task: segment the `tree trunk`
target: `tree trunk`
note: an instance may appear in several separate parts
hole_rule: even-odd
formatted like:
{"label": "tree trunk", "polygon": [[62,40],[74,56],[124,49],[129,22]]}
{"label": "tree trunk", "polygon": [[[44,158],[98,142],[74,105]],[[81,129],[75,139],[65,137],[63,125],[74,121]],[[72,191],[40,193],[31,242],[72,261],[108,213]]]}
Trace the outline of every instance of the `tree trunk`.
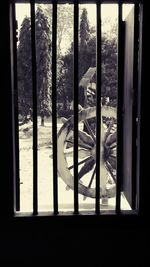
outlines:
{"label": "tree trunk", "polygon": [[44,126],[44,117],[45,116],[41,115],[41,126]]}

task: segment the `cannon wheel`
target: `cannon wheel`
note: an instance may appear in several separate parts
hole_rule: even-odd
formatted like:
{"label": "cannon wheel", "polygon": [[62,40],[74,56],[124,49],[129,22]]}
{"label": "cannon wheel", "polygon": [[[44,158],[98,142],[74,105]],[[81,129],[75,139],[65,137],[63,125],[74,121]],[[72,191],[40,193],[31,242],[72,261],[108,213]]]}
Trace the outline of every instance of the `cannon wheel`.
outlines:
{"label": "cannon wheel", "polygon": [[[79,171],[79,175],[78,192],[86,197],[95,198],[96,196],[96,188],[91,188],[91,185],[95,176],[96,170],[95,164],[96,162],[96,138],[88,122],[88,120],[96,117],[96,107],[91,107],[86,109],[82,109],[79,113],[78,118],[78,123],[83,122],[88,130],[88,133],[84,131],[80,130],[78,136],[79,136],[78,145],[79,145],[78,158],[82,160],[78,164],[82,166],[81,170]],[[68,144],[73,147],[73,131],[74,117],[72,116],[67,120],[65,120],[63,125],[58,133],[58,146],[57,150],[58,154],[58,174],[63,180],[69,188],[74,189],[74,178],[71,173],[71,169],[73,169],[73,165],[68,167],[67,157],[73,156],[73,151],[70,151],[70,147],[68,150]],[[115,196],[116,192],[116,187],[115,183],[108,186],[105,183],[106,189],[106,196],[109,198]],[[91,168],[93,172],[89,183],[87,187],[79,180],[82,178],[82,174],[87,173]],[[112,164],[106,159],[103,165],[106,171],[105,173],[109,171],[108,166]],[[102,197],[103,193],[100,187],[100,198]],[[109,148],[109,153],[106,154],[110,154],[110,145],[108,146],[107,142],[105,142]],[[103,144],[104,140],[101,140],[101,144]],[[107,140],[105,133],[105,140]],[[105,145],[102,145],[103,147],[105,149]],[[114,151],[114,145],[113,148]]]}

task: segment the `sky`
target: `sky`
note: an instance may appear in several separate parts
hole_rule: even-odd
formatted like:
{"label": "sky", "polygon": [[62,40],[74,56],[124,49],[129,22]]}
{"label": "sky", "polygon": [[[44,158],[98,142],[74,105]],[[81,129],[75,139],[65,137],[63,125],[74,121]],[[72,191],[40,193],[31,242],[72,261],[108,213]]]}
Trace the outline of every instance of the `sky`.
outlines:
{"label": "sky", "polygon": [[[111,19],[112,21],[116,19],[118,15],[118,5],[116,4],[102,4],[101,7],[101,12],[102,20],[104,20],[107,18]],[[16,16],[18,23],[18,29],[20,29],[21,24],[25,16],[31,17],[30,16],[30,4],[16,4]],[[94,4],[81,4],[82,8],[79,9],[81,15],[81,10],[84,8],[86,8],[88,13],[88,17],[90,26],[96,26],[96,5]],[[61,51],[64,55],[66,53],[71,42],[71,40],[69,39],[67,39],[67,34],[63,39],[61,43]],[[126,17],[133,5],[129,4],[131,5],[123,5],[123,19]],[[105,24],[105,31],[109,31],[110,29],[110,24]]]}
{"label": "sky", "polygon": [[[17,4],[16,7],[16,15],[18,22],[18,27],[19,29],[22,22],[24,17],[30,15],[30,5],[28,4]],[[102,4],[102,17],[103,19],[109,17],[113,19],[115,19],[117,16],[117,4]],[[89,21],[92,27],[95,23],[96,6],[93,4],[88,4],[86,5],[81,5],[87,8],[88,13]],[[133,5],[123,5],[123,19],[129,12],[129,11]]]}

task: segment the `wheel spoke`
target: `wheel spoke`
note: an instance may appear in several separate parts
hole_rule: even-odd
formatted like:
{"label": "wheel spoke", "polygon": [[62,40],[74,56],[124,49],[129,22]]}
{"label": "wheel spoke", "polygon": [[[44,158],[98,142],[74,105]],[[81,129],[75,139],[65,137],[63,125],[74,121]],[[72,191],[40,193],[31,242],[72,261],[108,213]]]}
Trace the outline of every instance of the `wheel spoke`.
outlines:
{"label": "wheel spoke", "polygon": [[92,151],[90,150],[80,149],[78,152],[78,157],[80,158],[84,158],[90,156],[92,156]]}
{"label": "wheel spoke", "polygon": [[88,131],[92,138],[94,142],[95,144],[96,142],[96,138],[90,126],[89,125],[88,121],[86,120],[84,120],[85,126],[87,127]]}
{"label": "wheel spoke", "polygon": [[93,173],[91,177],[91,179],[89,183],[88,188],[90,188],[92,184],[94,177],[94,176],[96,172],[96,168],[95,166]]}
{"label": "wheel spoke", "polygon": [[86,144],[87,144],[92,147],[93,147],[95,143],[94,144],[93,140],[90,135],[83,131],[79,130],[78,134],[81,141],[85,143]]}
{"label": "wheel spoke", "polygon": [[110,153],[110,157],[113,156],[111,157],[116,158],[116,150],[113,149],[113,151],[111,148]]}
{"label": "wheel spoke", "polygon": [[[78,146],[86,149],[92,149],[92,147],[86,144],[81,142],[82,141],[78,141]],[[71,144],[74,145],[74,142],[70,140],[65,140],[66,142]]]}
{"label": "wheel spoke", "polygon": [[116,159],[113,159],[109,157],[107,161],[109,162],[110,166],[114,169],[116,169]]}
{"label": "wheel spoke", "polygon": [[[91,177],[91,179],[89,183],[88,188],[90,188],[92,184],[96,171],[96,165],[93,172],[93,173]],[[83,200],[86,200],[87,197],[85,196],[84,195]]]}
{"label": "wheel spoke", "polygon": [[113,149],[117,147],[117,145],[115,143],[114,145],[110,145],[110,148]]}
{"label": "wheel spoke", "polygon": [[[95,143],[91,137],[90,135],[85,132],[81,130],[79,130],[78,132],[78,136],[81,143],[82,142],[87,145],[91,147],[91,148],[93,147]],[[70,131],[67,137],[66,141],[71,141],[73,138],[73,131]]]}
{"label": "wheel spoke", "polygon": [[[82,158],[80,159],[85,158],[92,156],[91,150],[79,149],[78,154],[78,158]],[[66,149],[64,152],[65,155],[69,157],[73,157],[74,154],[73,151],[74,150]]]}
{"label": "wheel spoke", "polygon": [[114,145],[114,141],[115,143],[116,141],[117,136],[116,138],[116,132],[115,132],[111,134],[110,135],[109,131],[107,131],[106,138],[106,145],[109,146]]}
{"label": "wheel spoke", "polygon": [[112,171],[111,166],[109,162],[110,161],[106,161],[106,164],[107,168],[111,175],[115,183],[116,183],[116,179],[115,176]]}
{"label": "wheel spoke", "polygon": [[64,141],[70,144],[74,145],[74,142],[70,140],[65,139],[67,140]]}
{"label": "wheel spoke", "polygon": [[[78,165],[80,165],[84,163],[92,157],[88,157],[78,163]],[[73,166],[75,165],[70,165],[72,166],[68,167],[69,171],[70,170],[75,167]]]}
{"label": "wheel spoke", "polygon": [[116,155],[110,154],[109,156],[110,160],[112,157],[112,159],[116,159]]}
{"label": "wheel spoke", "polygon": [[78,142],[78,146],[86,149],[90,149],[91,151],[92,147],[80,141]]}
{"label": "wheel spoke", "polygon": [[78,175],[78,179],[80,179],[87,173],[92,170],[93,167],[95,163],[95,160],[92,158],[88,160],[81,169]]}

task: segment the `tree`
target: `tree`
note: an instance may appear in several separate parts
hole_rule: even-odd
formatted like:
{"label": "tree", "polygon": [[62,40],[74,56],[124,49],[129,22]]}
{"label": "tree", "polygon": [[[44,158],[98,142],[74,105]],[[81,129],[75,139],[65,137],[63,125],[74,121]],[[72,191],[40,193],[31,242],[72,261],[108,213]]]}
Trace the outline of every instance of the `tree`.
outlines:
{"label": "tree", "polygon": [[[68,43],[69,45],[72,41],[73,37],[73,5],[69,4],[58,4],[57,7],[57,56],[59,59],[64,52],[64,48],[67,49],[69,48]],[[47,8],[45,8],[46,14],[49,20],[51,26],[52,24],[52,6],[53,5],[49,4],[44,6]],[[65,43],[64,45],[64,41],[65,39]]]}
{"label": "tree", "polygon": [[85,7],[82,11],[81,17],[80,20],[80,48],[81,50],[85,48],[87,45],[87,43],[89,39],[90,35],[90,31],[88,17],[86,8]]}
{"label": "tree", "polygon": [[32,68],[31,47],[31,28],[30,19],[27,17],[25,17],[21,26],[19,38],[19,42],[17,55],[17,59],[18,79],[18,98],[19,114],[24,115],[22,116],[27,117],[27,114],[28,116],[31,108],[32,110],[32,74],[31,76]]}
{"label": "tree", "polygon": [[[73,43],[72,41],[70,48],[69,48],[67,53],[61,57],[61,62],[62,62],[60,67],[59,78],[58,95],[61,100],[63,104],[63,108],[66,109],[68,100],[70,103],[73,98],[73,52],[74,54],[73,47]],[[79,80],[91,64],[92,59],[90,54],[88,50],[88,43],[90,36],[89,21],[88,23],[87,13],[86,9],[83,9],[80,20],[80,32],[79,53]]]}
{"label": "tree", "polygon": [[[37,81],[37,99],[38,107],[37,105],[38,113],[41,117],[41,125],[44,125],[44,116],[49,115],[50,111],[50,105],[51,83],[51,35],[50,26],[48,20],[43,11],[39,6],[36,12],[35,20],[36,36],[36,45]],[[27,116],[32,109],[32,65],[31,42],[31,27],[30,18],[26,17],[23,22],[20,30],[18,50],[18,87],[19,95],[18,93],[19,99],[19,111],[22,115]]]}
{"label": "tree", "polygon": [[57,97],[60,102],[62,102],[63,106],[64,107],[62,107],[64,111],[68,108],[67,104],[69,101],[70,103],[73,98],[73,44],[72,42],[70,49],[69,49],[67,54],[61,57],[61,62],[59,72],[57,87]]}
{"label": "tree", "polygon": [[46,116],[50,114],[50,99],[51,79],[51,36],[50,26],[48,20],[40,6],[39,8],[38,6],[36,13],[35,21],[36,35],[36,50],[37,70],[37,81],[38,101],[38,113],[41,117],[41,124],[43,127],[44,123],[44,116]]}
{"label": "tree", "polygon": [[[90,67],[91,61],[87,49],[88,51],[88,44],[90,37],[90,31],[88,18],[87,14],[87,10],[84,8],[81,15],[80,22],[80,38],[79,55],[79,79],[81,79],[81,78],[89,67]],[[83,63],[84,61],[84,65]]]}
{"label": "tree", "polygon": [[[67,110],[68,106],[68,100],[69,102],[71,98],[72,100],[73,86],[73,53],[72,55],[73,49],[69,47],[72,42],[73,38],[73,5],[67,4],[60,4],[58,5],[57,6],[57,101],[62,103],[62,105],[61,109],[65,111]],[[44,5],[45,7],[45,11],[48,17],[50,25],[52,25],[52,6],[53,5],[49,4],[48,5]],[[66,51],[69,50],[69,52]]]}
{"label": "tree", "polygon": [[[110,97],[110,104],[115,107],[117,103],[117,21],[113,22],[109,20],[103,21],[102,30],[102,44],[101,42],[102,50],[102,97]],[[84,9],[81,18],[80,29],[79,60],[79,80],[81,79],[88,69],[90,67],[96,67],[96,33],[95,28],[89,29],[88,24],[87,13]],[[60,84],[59,89],[60,93],[59,97],[61,100],[62,95],[61,91],[65,90],[65,94],[69,96],[69,101],[73,99],[73,43],[70,49],[68,49],[68,53],[62,57],[62,68],[65,70],[61,72],[62,76],[60,78]],[[61,80],[63,80],[63,87],[61,86]],[[109,32],[108,29],[108,24],[109,26]],[[60,90],[61,88],[65,89]],[[96,75],[94,77],[96,78]],[[94,81],[96,82],[96,79]],[[79,96],[80,99],[80,93]]]}
{"label": "tree", "polygon": [[103,21],[102,28],[102,96],[105,97],[109,97],[110,101],[109,105],[114,106],[118,105],[117,104],[117,20],[113,21],[110,20],[112,19],[105,19],[107,20]]}

